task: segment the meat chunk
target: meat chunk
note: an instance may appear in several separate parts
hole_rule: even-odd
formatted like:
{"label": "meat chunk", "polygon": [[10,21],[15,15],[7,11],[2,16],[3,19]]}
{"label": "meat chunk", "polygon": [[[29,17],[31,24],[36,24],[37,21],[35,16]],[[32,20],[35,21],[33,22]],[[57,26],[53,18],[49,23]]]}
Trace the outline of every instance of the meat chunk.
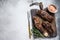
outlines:
{"label": "meat chunk", "polygon": [[44,36],[48,36],[48,32],[43,28],[41,24],[42,24],[42,20],[37,16],[33,16],[33,19],[35,27],[39,30],[40,30],[40,31]]}
{"label": "meat chunk", "polygon": [[42,20],[37,16],[33,16],[33,21],[34,19],[35,24],[41,24],[42,22]]}
{"label": "meat chunk", "polygon": [[52,36],[53,32],[52,26],[49,22],[46,21],[42,22],[42,26],[50,33],[48,34],[51,34]]}
{"label": "meat chunk", "polygon": [[52,22],[52,21],[54,18],[45,11],[41,10],[40,11],[39,9],[37,14],[39,15],[44,19],[50,22]]}

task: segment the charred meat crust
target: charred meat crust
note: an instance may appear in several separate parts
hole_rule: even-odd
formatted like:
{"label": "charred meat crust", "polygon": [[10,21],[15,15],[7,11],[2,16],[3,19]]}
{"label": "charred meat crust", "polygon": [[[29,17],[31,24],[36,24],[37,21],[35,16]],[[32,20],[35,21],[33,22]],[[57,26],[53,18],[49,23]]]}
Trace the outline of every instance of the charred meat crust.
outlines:
{"label": "charred meat crust", "polygon": [[43,18],[41,19],[44,19],[48,21],[48,22],[52,22],[54,18],[45,11],[42,10],[38,10],[37,15],[39,15],[39,16]]}
{"label": "charred meat crust", "polygon": [[55,30],[51,27],[53,27],[52,24],[46,21],[44,21],[43,23],[42,21],[42,26],[47,30],[50,35],[53,35],[54,31]]}
{"label": "charred meat crust", "polygon": [[[48,33],[42,26],[41,23],[42,25],[42,20],[37,16],[33,16],[34,24],[37,29],[41,31],[40,32],[45,36],[48,36]],[[47,32],[47,35],[44,34],[46,34]]]}

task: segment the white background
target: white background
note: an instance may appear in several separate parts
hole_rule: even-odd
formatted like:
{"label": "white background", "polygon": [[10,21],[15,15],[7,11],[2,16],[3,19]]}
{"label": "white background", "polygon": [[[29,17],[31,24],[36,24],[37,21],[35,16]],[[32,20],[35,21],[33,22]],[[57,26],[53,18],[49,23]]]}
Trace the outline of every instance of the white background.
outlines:
{"label": "white background", "polygon": [[[34,6],[30,8],[29,6],[30,2],[30,0],[1,0],[0,3],[0,40],[29,40],[28,31],[28,25],[27,14],[27,10],[28,12],[31,8],[35,8],[39,9],[39,7],[35,6]],[[49,6],[47,5],[54,2],[51,0],[50,1],[48,0],[45,1],[41,0],[43,2],[44,6],[44,7]],[[59,39],[57,38],[59,37],[55,38],[53,39],[55,40]],[[47,38],[46,40],[48,40]]]}

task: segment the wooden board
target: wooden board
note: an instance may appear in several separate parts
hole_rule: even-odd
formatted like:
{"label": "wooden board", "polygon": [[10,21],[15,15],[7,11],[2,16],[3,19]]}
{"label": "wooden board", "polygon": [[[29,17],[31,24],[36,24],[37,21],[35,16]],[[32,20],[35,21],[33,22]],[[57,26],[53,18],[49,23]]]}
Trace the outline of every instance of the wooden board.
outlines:
{"label": "wooden board", "polygon": [[[54,17],[54,20],[50,23],[54,26],[52,26],[55,30],[55,31],[51,37],[46,37],[49,38],[53,38],[57,36],[57,31],[55,19],[55,14],[51,15]],[[36,14],[38,10],[39,9],[31,9],[31,18],[36,15]],[[33,20],[32,22],[32,27],[33,27]],[[33,37],[34,37],[34,36],[33,35]],[[33,28],[32,28],[32,29],[33,29]]]}

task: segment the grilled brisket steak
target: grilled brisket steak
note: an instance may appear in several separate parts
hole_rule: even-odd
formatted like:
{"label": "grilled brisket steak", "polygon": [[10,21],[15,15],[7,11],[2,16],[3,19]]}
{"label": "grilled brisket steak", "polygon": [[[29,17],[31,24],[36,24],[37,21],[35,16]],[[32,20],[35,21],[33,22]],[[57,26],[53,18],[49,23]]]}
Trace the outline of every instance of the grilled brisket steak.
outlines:
{"label": "grilled brisket steak", "polygon": [[43,23],[42,21],[42,26],[50,33],[48,34],[53,34],[53,31],[52,26],[49,22],[45,21]]}
{"label": "grilled brisket steak", "polygon": [[44,36],[48,36],[48,32],[42,27],[42,20],[37,16],[33,16],[34,24],[37,29],[40,30],[40,31]]}
{"label": "grilled brisket steak", "polygon": [[50,22],[52,22],[52,21],[54,18],[45,11],[41,10],[38,10],[38,13],[36,13],[44,19]]}

